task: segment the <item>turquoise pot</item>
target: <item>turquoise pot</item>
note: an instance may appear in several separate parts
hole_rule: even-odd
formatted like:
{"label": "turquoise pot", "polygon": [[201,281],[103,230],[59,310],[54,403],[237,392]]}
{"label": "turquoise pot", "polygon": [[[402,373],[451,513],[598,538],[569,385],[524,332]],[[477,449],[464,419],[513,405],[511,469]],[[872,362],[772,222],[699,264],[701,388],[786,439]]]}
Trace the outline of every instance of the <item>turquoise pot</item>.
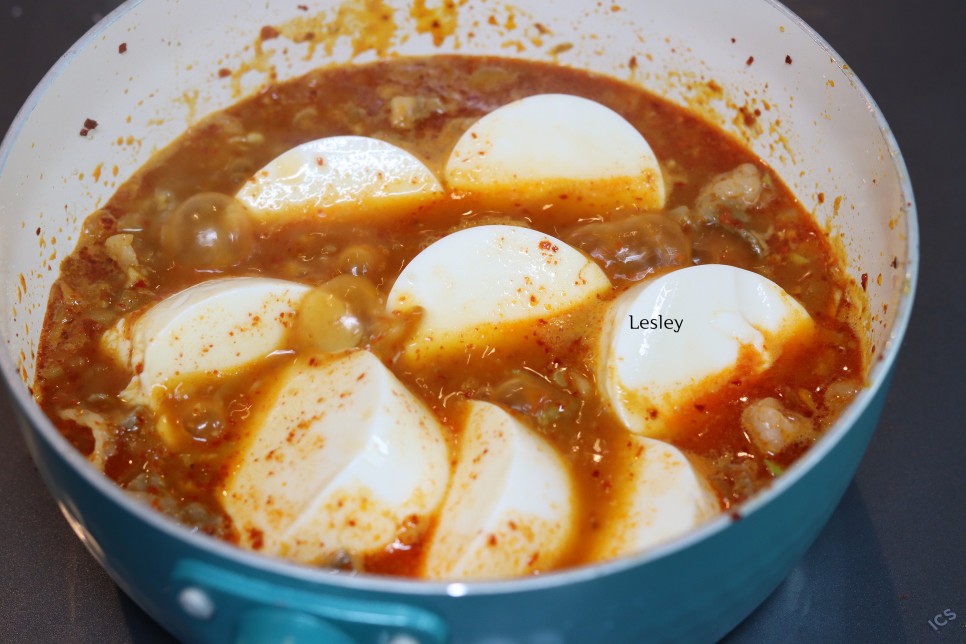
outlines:
{"label": "turquoise pot", "polygon": [[187,642],[425,642],[715,642],[753,611],[779,584],[812,543],[838,503],[862,457],[882,409],[888,385],[887,377],[863,414],[838,444],[782,493],[780,502],[768,503],[744,515],[731,516],[709,534],[671,552],[634,565],[623,562],[517,582],[478,584],[424,584],[375,578],[363,579],[315,573],[298,567],[248,555],[201,536],[190,534],[150,512],[137,512],[107,496],[62,455],[61,450],[33,430],[24,416],[18,419],[32,455],[65,516],[83,542],[128,595],[180,639]]}
{"label": "turquoise pot", "polygon": [[[568,0],[518,0],[513,7],[559,34],[574,34],[573,45],[561,62],[639,82],[680,103],[688,103],[688,89],[673,79],[714,78],[724,87],[769,101],[775,108],[760,117],[765,131],[779,119],[782,140],[751,139],[753,149],[790,181],[790,187],[841,240],[854,274],[884,275],[870,281],[868,296],[875,318],[867,333],[876,351],[868,386],[815,446],[770,487],[739,507],[677,540],[641,555],[535,578],[483,583],[428,583],[314,570],[255,555],[190,531],[130,499],[69,446],[35,405],[28,389],[36,341],[54,271],[34,229],[59,229],[59,239],[76,239],[81,221],[67,213],[89,213],[115,189],[106,182],[82,185],[76,176],[100,163],[132,170],[144,164],[152,148],[169,142],[194,118],[234,101],[229,84],[211,82],[219,66],[242,64],[257,28],[300,14],[294,3],[259,0],[209,0],[188,3],[142,0],[128,2],[79,42],[44,79],[18,117],[0,150],[0,282],[10,286],[0,291],[0,371],[17,407],[20,427],[38,468],[73,530],[126,593],[178,638],[188,642],[533,642],[712,642],[732,629],[772,592],[818,535],[853,476],[881,412],[893,363],[908,322],[918,269],[918,235],[911,185],[888,126],[861,84],[822,39],[782,6],[770,0],[640,2],[613,13]],[[436,45],[407,22],[408,2],[393,0],[404,36],[388,44],[387,54],[504,53],[505,34],[490,32],[479,4],[464,4],[453,36]],[[267,53],[282,80],[321,64],[352,59],[352,48],[312,54],[292,46]],[[76,134],[76,113],[98,115],[98,136],[84,139]],[[711,103],[705,114],[737,135],[728,106]],[[722,33],[754,46],[757,63],[750,69]],[[113,146],[112,140],[130,130],[139,133],[141,146]],[[832,199],[812,203],[817,187],[830,196],[843,195],[845,208],[832,210]],[[628,56],[652,54],[653,66],[627,67]],[[537,47],[520,55],[541,61],[558,55]],[[125,56],[118,57],[117,42],[130,43]],[[335,9],[336,2],[317,2],[312,8]],[[189,115],[184,108],[186,91],[194,97]]]}

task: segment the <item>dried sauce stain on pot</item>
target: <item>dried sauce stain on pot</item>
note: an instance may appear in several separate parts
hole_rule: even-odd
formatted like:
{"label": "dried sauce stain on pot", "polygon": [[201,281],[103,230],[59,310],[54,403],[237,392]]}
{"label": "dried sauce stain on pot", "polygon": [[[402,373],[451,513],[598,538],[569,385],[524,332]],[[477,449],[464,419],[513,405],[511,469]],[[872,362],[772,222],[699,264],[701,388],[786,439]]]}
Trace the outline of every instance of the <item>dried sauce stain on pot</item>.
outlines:
{"label": "dried sauce stain on pot", "polygon": [[[443,0],[433,7],[427,0],[414,0],[405,14],[383,0],[347,1],[332,9],[309,15],[299,15],[281,23],[262,26],[251,47],[244,48],[252,53],[251,57],[232,66],[220,66],[212,73],[219,79],[231,79],[233,96],[239,99],[243,94],[241,78],[252,71],[262,73],[268,82],[273,83],[280,77],[274,61],[275,49],[266,49],[265,43],[283,38],[293,44],[305,46],[304,61],[312,60],[320,49],[330,61],[340,39],[347,39],[351,47],[350,61],[370,51],[385,58],[407,42],[413,33],[430,36],[435,47],[440,47],[449,39],[457,52],[461,47],[460,33],[464,31],[468,40],[483,30],[494,31],[503,37],[502,48],[522,52],[530,48],[544,51],[548,59],[556,61],[560,55],[573,49],[574,43],[556,38],[553,32],[522,9],[508,4],[480,9],[468,6],[468,0]],[[620,11],[619,7],[599,3],[588,11],[595,13]],[[468,29],[460,29],[460,19],[472,20]],[[298,11],[305,13],[309,11],[308,5],[298,5]],[[582,32],[581,39],[594,39],[593,34]],[[489,13],[481,20],[479,14],[484,11]],[[475,10],[468,16],[464,16],[469,8]]]}
{"label": "dried sauce stain on pot", "polygon": [[416,20],[416,33],[430,33],[435,46],[439,47],[447,37],[453,36],[456,32],[458,24],[459,7],[464,6],[468,0],[443,0],[438,7],[428,8],[426,0],[414,0],[410,14],[412,18]]}
{"label": "dried sauce stain on pot", "polygon": [[[267,90],[200,122],[122,185],[106,206],[87,220],[77,249],[64,260],[61,277],[52,289],[37,368],[36,391],[41,406],[71,443],[87,455],[98,445],[92,424],[68,411],[83,409],[113,428],[103,466],[108,477],[157,508],[200,530],[234,542],[239,538],[217,499],[238,448],[234,441],[258,404],[261,387],[294,358],[287,352],[241,372],[181,382],[167,404],[190,419],[196,436],[181,452],[170,451],[156,433],[150,411],[123,404],[117,396],[132,377],[99,351],[99,337],[122,316],[142,309],[183,288],[212,277],[171,263],[158,244],[160,220],[180,203],[200,192],[234,193],[249,176],[278,154],[308,140],[350,132],[373,136],[406,148],[439,175],[452,146],[475,119],[510,101],[540,92],[583,95],[617,110],[643,134],[667,170],[670,192],[665,213],[693,207],[706,184],[744,163],[754,164],[767,179],[770,200],[726,225],[699,230],[686,224],[696,262],[731,263],[771,278],[800,301],[820,327],[812,344],[792,348],[759,377],[739,372],[725,387],[674,413],[676,441],[708,478],[725,508],[739,502],[773,479],[764,459],[783,467],[797,459],[851,397],[841,384],[864,373],[861,342],[850,324],[854,307],[846,279],[827,240],[781,182],[733,140],[694,115],[619,81],[555,66],[504,59],[451,56],[322,69]],[[453,402],[468,398],[494,400],[537,423],[534,429],[553,444],[569,465],[581,514],[575,530],[588,535],[624,508],[617,474],[625,464],[626,431],[593,392],[594,354],[589,338],[597,313],[588,308],[510,335],[499,352],[472,346],[465,355],[393,371],[450,429],[449,444],[459,441]],[[257,231],[251,257],[221,275],[260,275],[319,285],[346,271],[345,250],[365,248],[368,278],[384,298],[403,266],[421,249],[450,232],[493,220],[486,202],[445,199],[412,215],[386,222],[334,225],[312,220]],[[774,455],[763,453],[741,429],[741,414],[749,401],[772,397],[817,428],[813,436]],[[565,200],[546,212],[511,207],[498,215],[565,240],[582,221],[576,200]],[[420,561],[422,541],[403,542],[359,565],[368,572],[413,575]],[[106,241],[125,230],[144,279],[133,282],[108,250]],[[394,125],[391,106],[397,97],[413,97],[433,107]],[[770,252],[756,255],[737,231],[766,235]],[[558,565],[562,567],[586,562],[587,554],[577,542]],[[527,396],[515,395],[519,383],[534,390]],[[600,213],[618,219],[630,212]]]}
{"label": "dried sauce stain on pot", "polygon": [[[263,25],[251,49],[253,53],[250,59],[241,61],[235,68],[221,67],[215,72],[219,78],[231,78],[233,95],[236,99],[243,94],[241,78],[252,71],[263,73],[269,82],[275,82],[278,77],[277,69],[272,61],[275,51],[266,49],[265,42],[275,41],[281,37],[293,43],[306,45],[305,60],[311,60],[319,49],[330,59],[339,40],[345,38],[350,41],[353,58],[370,51],[384,57],[409,37],[400,33],[396,9],[382,0],[365,0],[361,2],[346,1],[331,11],[325,11],[312,15],[301,15],[276,25]],[[444,23],[455,30],[455,5]]]}
{"label": "dried sauce stain on pot", "polygon": [[767,88],[763,87],[745,92],[740,96],[736,96],[717,80],[696,72],[673,70],[658,77],[646,74],[642,76],[649,84],[662,88],[662,93],[680,93],[688,110],[701,116],[711,124],[726,130],[746,145],[766,136],[770,157],[789,161],[793,165],[797,163],[797,156],[782,127],[781,110],[776,103],[765,98]]}

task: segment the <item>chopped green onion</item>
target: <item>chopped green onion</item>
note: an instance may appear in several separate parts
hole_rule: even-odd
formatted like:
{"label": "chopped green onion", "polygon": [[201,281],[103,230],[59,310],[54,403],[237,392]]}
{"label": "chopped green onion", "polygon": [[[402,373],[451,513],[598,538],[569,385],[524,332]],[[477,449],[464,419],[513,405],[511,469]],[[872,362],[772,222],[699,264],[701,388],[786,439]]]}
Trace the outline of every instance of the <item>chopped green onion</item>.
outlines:
{"label": "chopped green onion", "polygon": [[764,462],[768,470],[773,477],[777,477],[784,473],[784,468],[780,465],[774,461],[770,459],[765,459]]}

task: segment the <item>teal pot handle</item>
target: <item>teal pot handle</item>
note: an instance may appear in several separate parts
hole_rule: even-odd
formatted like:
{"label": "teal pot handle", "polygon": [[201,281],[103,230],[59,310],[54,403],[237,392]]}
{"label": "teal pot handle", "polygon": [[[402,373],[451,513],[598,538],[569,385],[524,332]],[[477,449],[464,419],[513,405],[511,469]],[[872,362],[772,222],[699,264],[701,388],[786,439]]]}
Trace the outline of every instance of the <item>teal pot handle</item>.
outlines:
{"label": "teal pot handle", "polygon": [[259,608],[246,612],[242,618],[235,639],[235,644],[264,644],[274,642],[289,644],[354,644],[352,639],[342,631],[328,622],[308,614],[282,609]]}
{"label": "teal pot handle", "polygon": [[171,576],[178,601],[184,611],[196,620],[198,634],[210,629],[212,634],[235,632],[235,644],[269,644],[273,642],[296,644],[323,642],[335,644],[351,644],[358,641],[417,644],[441,644],[447,640],[447,626],[438,616],[424,609],[396,603],[338,597],[281,586],[194,560],[179,560]]}

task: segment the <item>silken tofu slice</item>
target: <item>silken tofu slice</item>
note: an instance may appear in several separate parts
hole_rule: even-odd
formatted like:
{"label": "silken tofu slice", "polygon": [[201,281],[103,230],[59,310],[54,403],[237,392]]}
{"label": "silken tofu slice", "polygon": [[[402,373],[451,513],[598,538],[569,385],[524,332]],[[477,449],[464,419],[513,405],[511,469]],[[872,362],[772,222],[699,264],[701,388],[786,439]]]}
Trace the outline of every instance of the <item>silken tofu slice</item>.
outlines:
{"label": "silken tofu slice", "polygon": [[775,283],[755,273],[727,265],[700,265],[676,270],[632,287],[612,303],[599,338],[598,389],[616,415],[630,431],[652,437],[666,435],[665,420],[696,396],[714,391],[735,373],[758,374],[772,365],[789,342],[806,338],[814,329],[813,321],[802,305]]}
{"label": "silken tofu slice", "polygon": [[223,504],[239,532],[243,547],[311,564],[330,563],[343,555],[358,556],[374,553],[401,539],[414,539],[426,528],[442,500],[449,481],[450,461],[442,427],[428,409],[370,352],[356,351],[333,356],[324,354],[292,366],[277,376],[277,395],[250,421],[222,495]]}
{"label": "silken tofu slice", "polygon": [[279,279],[238,277],[212,280],[198,284],[172,295],[145,311],[126,316],[104,334],[101,341],[102,349],[135,374],[122,395],[128,402],[155,407],[171,381],[196,374],[216,375],[239,368],[268,355],[282,346],[289,328],[295,319],[300,302],[310,288],[304,285]]}
{"label": "silken tofu slice", "polygon": [[425,577],[436,579],[480,579],[518,576],[552,568],[573,537],[575,512],[570,474],[563,460],[546,441],[497,405],[472,400],[467,406],[459,455],[451,486],[443,506],[437,526],[428,544],[423,573]]}
{"label": "silken tofu slice", "polygon": [[591,549],[590,561],[601,561],[644,551],[681,535],[719,512],[720,505],[714,493],[682,452],[672,445],[642,436],[629,435],[627,446],[627,462],[618,469],[614,485],[620,492],[622,501],[594,535]]}
{"label": "silken tofu slice", "polygon": [[570,208],[577,203],[598,215],[619,206],[630,206],[640,210],[661,210],[666,200],[665,185],[657,159],[645,138],[620,115],[602,104],[577,96],[561,94],[543,94],[527,97],[500,107],[481,118],[464,133],[453,149],[445,167],[445,181],[450,190],[491,195],[501,199],[535,205],[566,195]]}
{"label": "silken tofu slice", "polygon": [[411,153],[384,141],[363,136],[334,136],[304,143],[280,155],[254,174],[236,194],[236,198],[245,203],[256,218],[266,222],[282,222],[305,218],[318,218],[330,221],[349,221],[379,213],[386,218],[413,210],[442,196],[442,187],[431,171]]}
{"label": "silken tofu slice", "polygon": [[390,291],[387,302],[388,311],[405,311],[420,307],[423,314],[413,340],[406,349],[406,358],[421,360],[448,353],[458,352],[472,345],[479,345],[497,337],[515,323],[545,319],[562,314],[591,301],[612,288],[602,269],[578,250],[547,234],[527,228],[503,225],[488,225],[465,229],[442,238],[419,253],[403,270]]}

